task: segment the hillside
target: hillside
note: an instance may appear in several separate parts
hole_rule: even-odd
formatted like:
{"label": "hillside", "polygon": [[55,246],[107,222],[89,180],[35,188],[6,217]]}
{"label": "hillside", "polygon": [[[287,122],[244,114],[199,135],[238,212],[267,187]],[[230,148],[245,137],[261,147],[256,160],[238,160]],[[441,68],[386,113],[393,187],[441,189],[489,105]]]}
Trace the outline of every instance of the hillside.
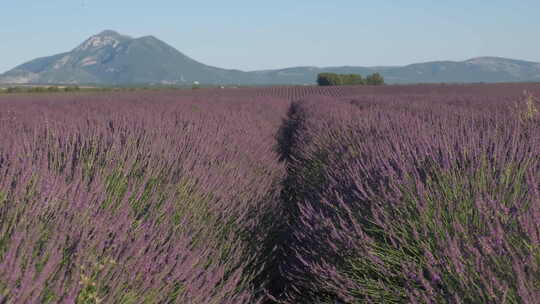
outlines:
{"label": "hillside", "polygon": [[427,83],[450,82],[517,82],[540,81],[540,63],[495,57],[481,57],[459,62],[453,61],[439,61],[413,64],[399,67],[356,67],[352,66],[336,67],[295,67],[275,70],[253,71],[249,72],[219,68],[203,64],[187,56],[171,46],[153,36],[134,38],[107,30],[89,38],[71,51],[51,56],[38,58],[22,64],[0,75],[0,84],[92,84],[111,85],[136,84],[188,85],[197,82],[204,84],[227,84],[260,85],[291,84],[290,85],[314,84],[317,74],[322,72],[368,74],[379,72],[384,76],[387,83]]}

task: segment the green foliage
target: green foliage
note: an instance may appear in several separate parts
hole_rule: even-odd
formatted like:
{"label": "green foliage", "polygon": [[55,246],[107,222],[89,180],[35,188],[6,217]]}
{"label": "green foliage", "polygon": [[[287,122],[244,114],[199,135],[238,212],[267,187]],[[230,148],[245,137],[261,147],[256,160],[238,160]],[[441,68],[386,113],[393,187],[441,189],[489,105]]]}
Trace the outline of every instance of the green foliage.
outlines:
{"label": "green foliage", "polygon": [[153,193],[158,190],[161,185],[159,178],[149,178],[146,182],[141,193],[134,193],[130,198],[130,204],[137,220],[140,220],[147,217],[152,203],[150,199]]}
{"label": "green foliage", "polygon": [[317,77],[317,82],[319,86],[329,86],[352,85],[380,85],[384,84],[384,79],[379,73],[375,73],[366,77],[364,80],[361,75],[355,74],[347,74],[325,73],[320,73]]}
{"label": "green foliage", "polygon": [[[516,234],[508,237],[514,247],[526,251],[526,247],[532,245],[519,236],[519,222],[498,210],[479,210],[475,203],[478,193],[490,193],[492,197],[506,203],[524,199],[526,192],[526,165],[509,165],[500,172],[494,169],[486,160],[481,167],[471,172],[465,169],[457,169],[445,170],[435,165],[428,169],[428,175],[422,189],[418,189],[413,178],[399,189],[404,204],[391,206],[385,202],[372,202],[387,210],[388,220],[393,222],[391,231],[383,229],[368,219],[374,225],[366,225],[364,230],[374,241],[366,247],[366,254],[377,258],[367,259],[363,256],[347,257],[344,271],[362,287],[362,291],[358,291],[358,298],[366,296],[371,299],[386,303],[403,303],[407,298],[407,287],[403,274],[407,271],[402,265],[409,265],[413,268],[426,271],[432,266],[427,259],[426,252],[432,252],[435,257],[442,257],[441,263],[451,265],[452,261],[447,254],[442,253],[441,242],[450,242],[454,239],[472,243],[477,236],[487,236],[489,228],[485,226],[486,215],[508,228]],[[471,303],[492,303],[497,301],[477,282],[482,282],[483,273],[476,272],[475,255],[471,253],[461,261],[469,278],[463,278],[458,270],[449,267],[437,269],[441,274],[441,289],[448,294],[460,294]],[[512,274],[512,266],[508,261],[508,257],[494,252],[489,258],[491,264],[498,272]],[[518,285],[510,285],[506,298],[512,303],[517,302],[516,290]],[[424,287],[418,282],[408,282],[415,288],[421,291]],[[436,297],[433,302],[446,303],[445,299]],[[497,291],[497,296],[503,297],[503,291]],[[420,205],[427,206],[421,211]],[[508,282],[516,282],[515,277]],[[414,236],[419,232],[422,237]],[[463,281],[471,283],[463,285]]]}
{"label": "green foliage", "polygon": [[16,92],[20,91],[20,89],[16,87],[8,87],[6,91],[8,93],[18,93]]}
{"label": "green foliage", "polygon": [[117,264],[114,259],[107,257],[96,258],[96,261],[87,261],[86,265],[79,265],[81,272],[78,284],[82,286],[76,298],[75,304],[96,304],[103,303],[103,299],[108,291],[108,287],[99,284],[99,279],[106,275],[108,268]]}
{"label": "green foliage", "polygon": [[189,216],[190,220],[197,222],[204,222],[208,225],[213,219],[210,209],[210,204],[212,199],[212,195],[203,193],[198,190],[195,182],[184,177],[178,184],[176,193],[178,202],[177,207],[173,214],[173,221],[175,225],[180,225],[185,216]]}
{"label": "green foliage", "polygon": [[106,200],[102,204],[102,208],[106,209],[109,208],[115,209],[119,206],[121,201],[124,197],[128,189],[128,179],[121,170],[116,170],[106,177],[105,184],[107,196]]}
{"label": "green foliage", "polygon": [[30,93],[42,93],[48,91],[43,87],[33,87],[26,90]]}
{"label": "green foliage", "polygon": [[355,74],[345,74],[340,76],[343,85],[361,85],[365,84],[364,81],[364,80],[361,75]]}
{"label": "green foliage", "polygon": [[9,293],[9,290],[6,283],[3,283],[0,279],[0,298],[4,298],[4,301],[5,299],[7,304],[8,302],[7,303],[8,298],[7,297]]}
{"label": "green foliage", "polygon": [[40,303],[44,304],[48,304],[57,303],[58,301],[57,295],[51,290],[47,287],[46,287],[41,294],[41,301]]}
{"label": "green foliage", "polygon": [[81,89],[77,86],[66,87],[62,89],[60,87],[56,86],[51,86],[47,87],[41,86],[19,86],[15,87],[9,87],[5,89],[5,93],[11,93],[9,94],[16,93],[48,93],[67,92],[71,92],[80,90]]}
{"label": "green foliage", "polygon": [[0,211],[3,208],[6,203],[7,205],[7,194],[5,192],[1,191],[0,192]]}
{"label": "green foliage", "polygon": [[175,282],[173,289],[167,294],[166,299],[169,301],[166,303],[175,303],[178,297],[181,296],[184,291],[184,288],[182,284],[178,282],[176,284]]}
{"label": "green foliage", "polygon": [[6,233],[2,233],[4,234],[0,235],[0,261],[2,261],[4,257],[4,254],[7,252],[10,239],[8,234]]}
{"label": "green foliage", "polygon": [[68,86],[64,88],[64,92],[75,92],[80,90],[80,88],[79,87],[75,85],[76,86]]}
{"label": "green foliage", "polygon": [[369,85],[383,85],[384,83],[384,78],[378,73],[373,73],[375,74],[368,75],[366,78],[366,84]]}
{"label": "green foliage", "polygon": [[525,123],[533,120],[540,115],[539,114],[538,104],[540,104],[540,100],[536,98],[528,91],[524,91],[523,96],[524,94],[524,101],[520,102],[514,104],[514,111],[518,119],[521,123]]}
{"label": "green foliage", "polygon": [[319,86],[330,86],[341,85],[341,81],[338,74],[332,73],[321,73],[319,74],[318,75],[317,82]]}
{"label": "green foliage", "polygon": [[98,296],[98,292],[94,282],[89,281],[89,278],[85,277],[82,277],[81,283],[85,285],[84,286],[83,288],[80,292],[76,299],[76,304],[96,304],[101,302],[101,300]]}

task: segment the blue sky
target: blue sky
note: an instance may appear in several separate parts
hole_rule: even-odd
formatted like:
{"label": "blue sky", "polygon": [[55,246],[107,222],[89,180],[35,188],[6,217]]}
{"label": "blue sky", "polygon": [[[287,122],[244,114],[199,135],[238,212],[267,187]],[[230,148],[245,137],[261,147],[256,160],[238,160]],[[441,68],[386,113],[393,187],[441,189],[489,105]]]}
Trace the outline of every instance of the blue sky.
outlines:
{"label": "blue sky", "polygon": [[453,1],[384,1],[343,0],[327,1],[312,0],[274,1],[200,1],[164,0],[144,1],[130,0],[1,0],[0,5],[0,73],[33,58],[69,51],[90,36],[108,28],[132,36],[154,35],[189,56],[204,63],[220,67],[247,70],[278,68],[303,65],[324,66],[355,65],[361,66],[398,65],[435,60],[461,60],[481,56],[499,56],[540,62],[540,40],[537,33],[540,28],[540,1],[499,0]]}

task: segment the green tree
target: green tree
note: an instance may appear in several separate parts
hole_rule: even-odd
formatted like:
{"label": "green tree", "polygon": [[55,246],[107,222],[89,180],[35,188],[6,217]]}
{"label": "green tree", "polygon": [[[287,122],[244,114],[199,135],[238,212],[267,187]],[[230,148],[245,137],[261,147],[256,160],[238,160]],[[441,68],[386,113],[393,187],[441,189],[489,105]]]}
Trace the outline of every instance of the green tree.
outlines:
{"label": "green tree", "polygon": [[361,75],[353,74],[347,74],[325,73],[320,73],[317,78],[317,82],[319,86],[328,86],[351,85],[363,85],[364,81]]}
{"label": "green tree", "polygon": [[45,88],[37,86],[38,87],[32,87],[28,89],[28,92],[33,93],[41,93],[46,91]]}
{"label": "green tree", "polygon": [[361,75],[355,74],[349,74],[345,75],[342,75],[344,85],[363,85],[364,83],[364,81]]}
{"label": "green tree", "polygon": [[375,74],[367,75],[365,83],[368,85],[381,85],[385,84],[384,82],[384,78],[378,73],[373,73]]}
{"label": "green tree", "polygon": [[338,75],[331,73],[320,73],[317,78],[317,82],[319,86],[329,86],[336,85],[336,76]]}

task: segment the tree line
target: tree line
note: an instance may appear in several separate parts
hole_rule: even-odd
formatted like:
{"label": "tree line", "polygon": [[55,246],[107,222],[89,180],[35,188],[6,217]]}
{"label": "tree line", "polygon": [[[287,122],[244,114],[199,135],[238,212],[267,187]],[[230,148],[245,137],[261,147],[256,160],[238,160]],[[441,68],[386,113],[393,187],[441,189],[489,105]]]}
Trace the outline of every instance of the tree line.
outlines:
{"label": "tree line", "polygon": [[68,86],[64,87],[52,86],[46,87],[42,86],[22,87],[18,86],[16,87],[9,87],[4,89],[0,89],[0,93],[45,93],[68,92],[72,92],[81,91],[80,87],[76,86]]}
{"label": "tree line", "polygon": [[384,85],[384,78],[378,73],[376,73],[369,75],[364,78],[360,75],[356,74],[347,74],[325,73],[319,73],[317,79],[317,84],[320,86],[328,86],[351,85]]}

